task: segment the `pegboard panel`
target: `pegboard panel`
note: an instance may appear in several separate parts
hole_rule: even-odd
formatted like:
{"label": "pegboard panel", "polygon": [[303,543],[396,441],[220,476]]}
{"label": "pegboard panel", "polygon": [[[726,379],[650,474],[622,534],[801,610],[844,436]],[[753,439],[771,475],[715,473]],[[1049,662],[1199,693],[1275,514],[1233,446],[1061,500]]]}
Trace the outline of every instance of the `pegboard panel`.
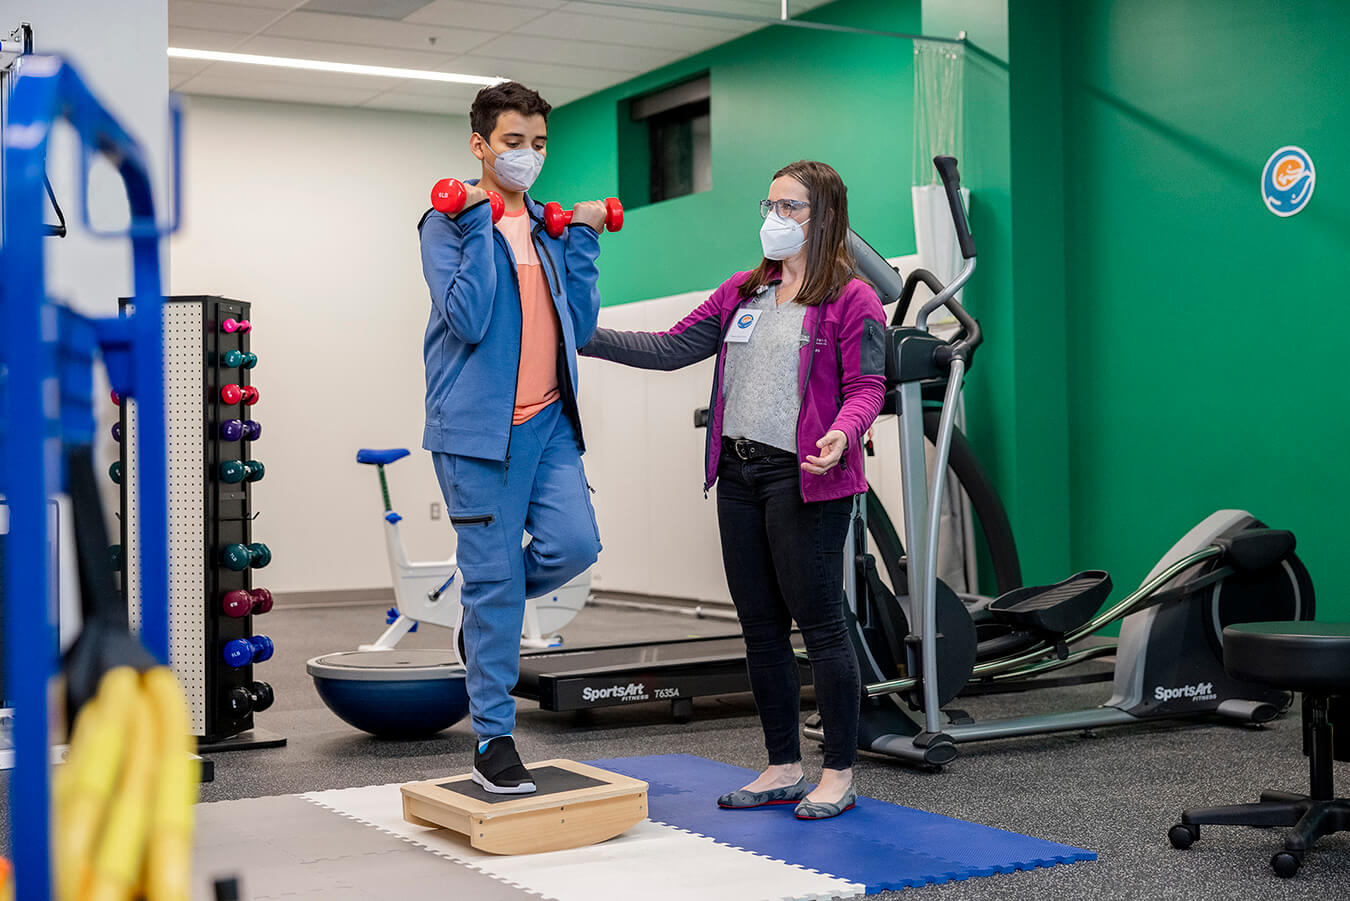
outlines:
{"label": "pegboard panel", "polygon": [[[165,383],[168,438],[170,587],[169,594],[170,662],[186,693],[194,735],[206,734],[208,697],[205,587],[207,548],[203,498],[204,444],[203,306],[201,302],[172,302],[164,305]],[[139,628],[139,563],[136,550],[135,431],[135,401],[128,401],[124,425],[124,544],[127,599],[133,626]]]}

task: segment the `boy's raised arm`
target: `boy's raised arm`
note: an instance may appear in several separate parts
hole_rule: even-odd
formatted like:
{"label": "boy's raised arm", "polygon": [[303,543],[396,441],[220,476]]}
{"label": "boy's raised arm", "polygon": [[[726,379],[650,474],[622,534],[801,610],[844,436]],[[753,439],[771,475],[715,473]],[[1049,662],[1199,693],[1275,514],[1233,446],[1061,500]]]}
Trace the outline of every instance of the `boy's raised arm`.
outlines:
{"label": "boy's raised arm", "polygon": [[491,319],[494,295],[496,291],[491,213],[486,203],[463,212],[455,221],[440,213],[432,213],[425,218],[419,229],[423,270],[430,291],[433,306],[456,337],[472,345],[483,341]]}
{"label": "boy's raised arm", "polygon": [[588,225],[571,225],[565,230],[564,267],[566,271],[568,301],[577,347],[583,346],[589,341],[597,326],[600,301],[596,260],[600,251],[598,233]]}

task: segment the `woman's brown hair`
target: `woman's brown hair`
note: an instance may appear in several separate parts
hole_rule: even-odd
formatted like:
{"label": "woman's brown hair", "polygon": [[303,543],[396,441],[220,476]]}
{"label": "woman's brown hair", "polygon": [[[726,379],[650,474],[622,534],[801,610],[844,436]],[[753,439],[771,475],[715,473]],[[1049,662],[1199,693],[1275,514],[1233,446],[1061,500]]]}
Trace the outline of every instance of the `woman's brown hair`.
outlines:
{"label": "woman's brown hair", "polygon": [[[811,213],[810,226],[807,237],[805,276],[794,302],[806,305],[817,305],[836,299],[855,275],[855,263],[848,245],[849,224],[846,187],[836,170],[827,164],[816,161],[796,161],[778,170],[773,177],[791,176],[807,189]],[[765,258],[738,291],[742,298],[749,297],[776,278],[781,271],[781,262]]]}

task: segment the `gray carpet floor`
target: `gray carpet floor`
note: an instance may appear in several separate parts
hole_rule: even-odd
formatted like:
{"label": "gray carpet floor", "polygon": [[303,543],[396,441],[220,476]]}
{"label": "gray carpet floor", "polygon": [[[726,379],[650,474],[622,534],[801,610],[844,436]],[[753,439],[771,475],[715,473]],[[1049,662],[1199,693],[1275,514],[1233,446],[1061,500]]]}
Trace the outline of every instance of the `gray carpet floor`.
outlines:
{"label": "gray carpet floor", "polygon": [[[1307,762],[1301,754],[1298,718],[1290,715],[1264,728],[1172,724],[1013,739],[963,746],[963,756],[939,773],[917,771],[888,759],[864,757],[855,772],[860,793],[887,801],[1094,850],[1098,861],[905,890],[904,898],[949,901],[1011,899],[1305,899],[1350,897],[1350,833],[1323,839],[1294,880],[1281,880],[1270,872],[1268,860],[1281,843],[1281,830],[1208,827],[1191,851],[1176,852],[1165,836],[1183,807],[1254,800],[1262,789],[1306,790]],[[289,738],[285,748],[213,754],[215,781],[202,787],[203,802],[431,778],[468,769],[474,738],[464,722],[428,741],[398,742],[375,739],[347,726],[324,707],[303,667],[309,657],[371,641],[383,627],[383,607],[360,606],[278,609],[256,621],[258,630],[276,641],[276,656],[254,672],[275,686],[276,705],[256,718],[259,726]],[[749,695],[697,700],[691,723],[675,724],[663,702],[576,714],[554,714],[522,701],[515,735],[525,760],[563,757],[574,759],[685,752],[755,769],[765,762],[761,737]],[[736,632],[733,622],[595,606],[587,608],[565,632],[569,645]],[[1108,685],[1089,685],[962,700],[961,706],[979,718],[1094,706],[1109,695]],[[403,647],[443,647],[449,632],[428,627],[405,638]],[[808,775],[820,765],[820,750],[808,742],[803,748]],[[803,703],[803,716],[812,708],[809,691]],[[1339,764],[1338,776],[1350,776],[1350,766]]]}

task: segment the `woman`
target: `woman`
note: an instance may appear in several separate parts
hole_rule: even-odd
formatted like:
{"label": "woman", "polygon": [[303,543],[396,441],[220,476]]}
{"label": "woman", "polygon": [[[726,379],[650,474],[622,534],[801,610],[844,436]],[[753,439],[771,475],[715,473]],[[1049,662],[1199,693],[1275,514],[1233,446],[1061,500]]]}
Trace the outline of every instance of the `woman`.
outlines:
{"label": "woman", "polygon": [[[854,495],[866,491],[861,438],[881,409],[884,383],[883,310],[873,289],[855,277],[849,249],[846,189],[835,169],[821,162],[801,161],[778,170],[761,205],[763,259],[756,270],[734,274],[710,298],[668,332],[650,333],[599,329],[581,353],[641,368],[672,370],[718,354],[712,392],[704,492],[720,479],[717,506],[726,577],[744,634],[750,682],[763,727],[769,767],[753,782],[718,799],[722,807],[743,808],[798,802],[795,815],[805,820],[834,817],[853,806],[852,766],[856,758],[860,687],[857,663],[842,610],[843,547]],[[824,768],[818,786],[811,792],[802,771],[798,723],[799,687],[790,634],[795,619],[809,656],[825,739]]]}

